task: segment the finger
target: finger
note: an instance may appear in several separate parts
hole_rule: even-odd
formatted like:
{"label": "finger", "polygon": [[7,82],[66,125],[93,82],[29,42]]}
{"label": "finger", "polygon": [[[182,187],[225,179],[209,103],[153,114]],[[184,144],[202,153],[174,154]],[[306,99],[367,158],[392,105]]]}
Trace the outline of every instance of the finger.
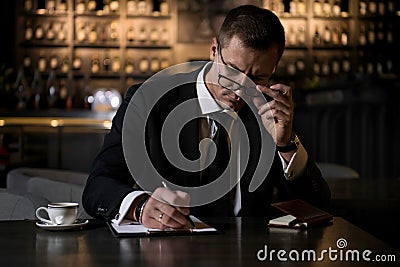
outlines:
{"label": "finger", "polygon": [[[273,100],[274,101],[269,102],[268,104],[264,105],[259,109],[258,114],[262,116],[262,115],[266,115],[268,116],[272,114],[273,115],[275,115],[281,113],[287,116],[290,116],[291,112],[291,109],[284,103]],[[271,114],[266,114],[268,112]]]}
{"label": "finger", "polygon": [[291,97],[292,95],[292,88],[290,86],[282,84],[274,84],[269,87],[270,89],[279,91],[281,95]]}
{"label": "finger", "polygon": [[291,90],[289,86],[279,85],[280,86],[275,85],[275,87],[268,87],[257,85],[257,88],[263,93],[267,95],[273,99],[283,103],[288,107],[290,108],[291,104]]}
{"label": "finger", "polygon": [[142,223],[147,227],[162,229],[168,227],[177,228],[181,228],[185,227],[188,223],[185,215],[181,213],[174,207],[168,204],[161,202],[154,198],[150,197],[144,208],[142,216]]}

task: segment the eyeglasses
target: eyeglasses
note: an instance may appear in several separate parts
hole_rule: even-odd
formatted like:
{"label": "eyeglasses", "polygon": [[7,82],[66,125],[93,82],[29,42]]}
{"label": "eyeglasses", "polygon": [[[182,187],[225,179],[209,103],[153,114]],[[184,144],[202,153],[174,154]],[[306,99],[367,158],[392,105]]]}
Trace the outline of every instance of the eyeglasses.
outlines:
{"label": "eyeglasses", "polygon": [[[245,86],[231,78],[230,77],[240,76],[242,79],[245,74],[233,68],[227,64],[226,64],[224,60],[221,51],[221,47],[219,43],[218,46],[218,53],[221,57],[222,62],[226,67],[224,70],[229,77],[225,75],[221,74],[220,65],[218,60],[219,56],[217,54],[217,59],[218,83],[219,85],[224,88],[236,92],[234,91],[242,90],[246,95],[254,97],[260,96],[261,93],[255,87],[251,86]],[[250,80],[247,76],[245,77]]]}

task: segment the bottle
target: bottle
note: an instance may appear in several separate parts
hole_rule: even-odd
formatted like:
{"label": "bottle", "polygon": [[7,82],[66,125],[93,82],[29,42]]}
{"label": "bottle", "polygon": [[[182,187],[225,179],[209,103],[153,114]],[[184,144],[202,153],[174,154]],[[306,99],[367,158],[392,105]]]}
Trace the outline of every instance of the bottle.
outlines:
{"label": "bottle", "polygon": [[86,33],[86,24],[83,22],[79,22],[78,24],[78,28],[76,33],[76,37],[78,42],[84,42],[86,39],[87,38]]}
{"label": "bottle", "polygon": [[334,56],[332,59],[331,67],[332,71],[332,74],[337,75],[340,73],[340,68],[341,70],[339,60],[337,56]]}
{"label": "bottle", "polygon": [[96,4],[97,4],[95,0],[89,0],[87,4],[87,10],[90,12],[95,12],[96,10]]}
{"label": "bottle", "polygon": [[142,26],[139,31],[138,38],[139,41],[142,42],[146,42],[147,40],[147,35],[146,28]]}
{"label": "bottle", "polygon": [[319,32],[319,27],[317,24],[313,38],[313,44],[319,46],[317,45],[321,45],[322,41],[321,43],[321,36]]}
{"label": "bottle", "polygon": [[61,109],[71,109],[72,107],[72,79],[71,74],[68,74],[67,78],[63,78],[60,80],[59,95],[59,99],[56,104],[55,107]]}
{"label": "bottle", "polygon": [[22,63],[25,70],[27,70],[31,67],[31,63],[32,61],[30,56],[28,55],[24,55],[23,59],[23,63]]}
{"label": "bottle", "polygon": [[94,102],[94,98],[91,92],[91,88],[88,75],[85,75],[83,89],[84,89],[83,96],[83,109],[87,110],[91,110],[92,104]]}
{"label": "bottle", "polygon": [[330,0],[325,0],[322,6],[322,12],[323,16],[330,17],[332,14],[332,10],[331,5],[329,1]]}
{"label": "bottle", "polygon": [[52,54],[49,61],[49,65],[51,70],[56,70],[58,67],[58,58],[56,54]]}
{"label": "bottle", "polygon": [[94,54],[92,57],[91,64],[91,72],[94,73],[98,73],[100,70],[100,63],[99,59],[98,54]]}
{"label": "bottle", "polygon": [[155,57],[151,59],[150,62],[150,71],[154,73],[160,70],[160,62],[158,58]]}
{"label": "bottle", "polygon": [[342,61],[342,68],[343,72],[348,73],[351,71],[351,64],[350,59],[349,52],[345,52],[344,57]]}
{"label": "bottle", "polygon": [[50,71],[46,86],[47,92],[47,99],[48,107],[51,108],[55,107],[59,97],[59,85],[54,71]]}
{"label": "bottle", "polygon": [[99,38],[97,38],[101,41],[99,42],[107,42],[108,38],[107,32],[107,28],[106,30],[107,26],[103,24],[100,27]]}
{"label": "bottle", "polygon": [[304,72],[305,68],[305,63],[303,58],[297,58],[297,59],[295,63],[296,68],[297,72],[301,73]]}
{"label": "bottle", "polygon": [[326,45],[331,43],[332,37],[331,31],[329,27],[327,26],[329,25],[325,25],[325,28],[323,34],[323,40],[325,45],[326,43]]}
{"label": "bottle", "polygon": [[111,59],[109,55],[109,52],[107,51],[105,51],[105,54],[102,62],[103,70],[107,72],[110,70],[111,66],[110,67],[111,63]]}
{"label": "bottle", "polygon": [[335,0],[334,4],[332,8],[332,12],[333,16],[339,17],[340,15],[341,17],[341,2],[339,0]]}
{"label": "bottle", "polygon": [[291,60],[287,63],[286,68],[286,70],[288,75],[296,75],[296,66],[294,61],[292,60]]}
{"label": "bottle", "polygon": [[294,29],[293,25],[290,25],[289,28],[289,30],[287,34],[287,42],[288,46],[295,46],[297,43],[297,37],[295,32]]}
{"label": "bottle", "polygon": [[369,0],[368,9],[368,10],[371,16],[372,15],[376,15],[377,11],[377,5],[375,1],[376,0]]}
{"label": "bottle", "polygon": [[14,84],[14,91],[16,95],[17,99],[16,109],[18,110],[22,110],[26,108],[26,104],[29,89],[25,77],[24,68],[20,67],[17,74],[17,78]]}
{"label": "bottle", "polygon": [[43,72],[45,71],[47,66],[46,66],[47,64],[44,50],[41,50],[39,56],[37,67],[37,69],[39,72]]}
{"label": "bottle", "polygon": [[33,32],[32,23],[31,19],[27,19],[26,23],[25,24],[25,36],[24,34],[25,41],[31,41],[33,37]]}
{"label": "bottle", "polygon": [[146,15],[147,13],[148,8],[147,5],[147,1],[145,0],[138,0],[137,6],[137,10],[138,14],[142,15]]}
{"label": "bottle", "polygon": [[168,45],[169,44],[170,36],[169,31],[167,27],[166,27],[162,29],[161,34],[161,43],[165,45]]}
{"label": "bottle", "polygon": [[63,21],[61,24],[60,22],[60,27],[58,31],[57,32],[57,40],[60,42],[65,42],[66,40],[67,35],[65,27],[65,23]]}
{"label": "bottle", "polygon": [[110,25],[110,39],[111,41],[116,42],[118,39],[118,26],[117,21],[112,21]]}
{"label": "bottle", "polygon": [[68,8],[67,4],[67,0],[60,0],[60,2],[58,4],[58,9],[60,13],[64,13],[66,12]]}
{"label": "bottle", "polygon": [[92,23],[90,29],[88,36],[88,39],[89,43],[96,43],[97,41],[97,28],[96,23]]}
{"label": "bottle", "polygon": [[127,15],[133,15],[137,14],[137,4],[136,0],[128,0],[126,6],[127,4]]}
{"label": "bottle", "polygon": [[322,5],[320,1],[321,0],[314,0],[313,6],[314,16],[321,16],[322,14]]}
{"label": "bottle", "polygon": [[382,43],[384,43],[385,36],[384,35],[384,29],[383,22],[381,21],[378,22],[378,27],[376,35],[377,38],[377,42]]}
{"label": "bottle", "polygon": [[321,69],[322,75],[329,76],[331,72],[329,61],[326,58],[322,63]]}
{"label": "bottle", "polygon": [[291,0],[289,6],[289,12],[291,16],[296,16],[298,14],[297,9],[297,0]]}
{"label": "bottle", "polygon": [[120,71],[121,63],[120,65],[120,60],[118,56],[114,56],[111,62],[111,69],[114,73],[118,73]]}
{"label": "bottle", "polygon": [[385,14],[385,3],[382,1],[381,0],[378,4],[378,13],[380,16],[384,16]]}
{"label": "bottle", "polygon": [[335,25],[332,30],[332,44],[335,45],[339,45],[341,42],[341,38],[340,34],[341,35],[338,25]]}
{"label": "bottle", "polygon": [[67,105],[67,98],[68,92],[66,82],[66,78],[62,78],[60,79],[59,90],[59,96],[57,101],[54,107],[60,109],[65,109]]}
{"label": "bottle", "polygon": [[359,41],[359,45],[364,46],[367,44],[367,39],[366,28],[365,24],[360,24]]}
{"label": "bottle", "polygon": [[25,0],[24,3],[24,11],[28,12],[32,12],[33,6],[33,0]]}
{"label": "bottle", "polygon": [[110,11],[114,13],[117,13],[119,10],[119,1],[117,0],[111,0],[110,5]]}
{"label": "bottle", "polygon": [[305,26],[300,24],[297,28],[297,32],[296,37],[297,35],[297,41],[298,45],[302,46],[305,45],[306,41],[306,39]]}
{"label": "bottle", "polygon": [[142,58],[139,63],[139,70],[143,73],[144,73],[148,72],[149,68],[149,62],[147,58]]}
{"label": "bottle", "polygon": [[299,16],[305,16],[306,12],[306,6],[304,0],[298,0],[297,2],[297,6],[296,10]]}
{"label": "bottle", "polygon": [[313,71],[314,75],[318,75],[316,76],[320,75],[321,71],[320,65],[317,57],[315,55],[313,58]]}
{"label": "bottle", "polygon": [[103,14],[107,14],[106,15],[110,14],[110,0],[103,0]]}
{"label": "bottle", "polygon": [[348,39],[347,25],[345,24],[342,25],[341,38],[341,45],[344,46],[348,46],[348,41],[349,37]]}
{"label": "bottle", "polygon": [[70,69],[70,61],[68,55],[65,55],[62,60],[60,67],[61,67],[61,72],[64,73],[68,73]]}
{"label": "bottle", "polygon": [[125,73],[128,74],[133,74],[135,69],[134,64],[134,63],[131,57],[127,57],[125,65]]}
{"label": "bottle", "polygon": [[48,106],[46,94],[44,92],[43,88],[43,84],[41,76],[39,72],[40,71],[36,69],[34,73],[34,77],[33,78],[31,87],[32,91],[31,100],[30,98],[29,108],[38,110],[47,108]]}
{"label": "bottle", "polygon": [[365,0],[360,0],[359,5],[359,12],[360,16],[366,16],[367,10],[367,5]]}
{"label": "bottle", "polygon": [[40,23],[36,26],[35,31],[35,39],[40,40],[42,40],[44,36],[44,29],[42,24]]}
{"label": "bottle", "polygon": [[375,43],[375,29],[374,22],[370,22],[368,28],[368,41],[369,45],[374,45]]}
{"label": "bottle", "polygon": [[153,27],[150,31],[150,42],[154,44],[158,42],[159,38],[159,34],[157,28],[154,27],[154,29]]}
{"label": "bottle", "polygon": [[73,61],[72,66],[74,70],[80,70],[82,66],[82,59],[79,53],[77,52],[76,51]]}
{"label": "bottle", "polygon": [[160,10],[160,14],[163,16],[169,15],[169,5],[168,0],[160,0],[159,4]]}
{"label": "bottle", "polygon": [[78,0],[76,4],[75,10],[77,14],[82,14],[84,13],[86,8],[85,5],[85,0]]}
{"label": "bottle", "polygon": [[135,32],[133,26],[130,26],[128,29],[128,30],[126,34],[126,38],[128,42],[134,42],[135,38]]}
{"label": "bottle", "polygon": [[56,11],[56,5],[55,0],[47,0],[46,5],[46,7],[48,14],[54,14]]}
{"label": "bottle", "polygon": [[55,31],[53,27],[53,23],[51,22],[50,21],[49,26],[46,33],[46,39],[50,41],[53,41],[55,39],[56,35]]}
{"label": "bottle", "polygon": [[165,69],[169,67],[170,63],[168,58],[162,58],[160,64],[160,69]]}

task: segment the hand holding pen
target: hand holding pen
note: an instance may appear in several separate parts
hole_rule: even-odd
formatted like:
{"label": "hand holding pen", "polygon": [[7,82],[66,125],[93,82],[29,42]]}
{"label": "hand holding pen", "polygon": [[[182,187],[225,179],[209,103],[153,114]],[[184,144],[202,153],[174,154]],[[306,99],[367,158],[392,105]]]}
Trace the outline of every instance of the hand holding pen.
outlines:
{"label": "hand holding pen", "polygon": [[[186,216],[186,217],[189,222],[190,223],[192,228],[195,228],[195,225],[189,214],[187,215]],[[168,186],[166,184],[164,181],[162,181],[163,187],[169,190]],[[189,200],[187,204],[189,204],[190,202],[190,200]],[[178,190],[177,192],[179,192]],[[189,205],[185,205],[187,206]]]}
{"label": "hand holding pen", "polygon": [[190,198],[186,192],[178,191],[171,191],[164,182],[162,187],[157,188],[149,198],[144,206],[141,221],[143,225],[149,228],[164,229],[170,228],[179,229],[189,229],[194,228],[194,224],[189,216],[190,208],[189,210]]}

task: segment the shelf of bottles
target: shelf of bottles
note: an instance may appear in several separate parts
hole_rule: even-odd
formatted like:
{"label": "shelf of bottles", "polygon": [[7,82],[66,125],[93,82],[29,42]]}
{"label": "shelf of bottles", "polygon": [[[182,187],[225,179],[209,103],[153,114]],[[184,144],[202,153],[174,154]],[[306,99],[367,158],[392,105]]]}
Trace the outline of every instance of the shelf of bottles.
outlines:
{"label": "shelf of bottles", "polygon": [[[340,0],[262,0],[263,6],[274,11],[280,18],[285,28],[286,34],[286,50],[278,67],[277,75],[301,80],[301,87],[316,87],[320,78],[336,79],[338,75],[359,73],[387,78],[395,78],[400,71],[398,62],[393,62],[393,55],[399,53],[396,49],[400,41],[393,34],[399,26],[400,6],[397,1],[385,0],[360,0],[356,1]],[[310,84],[303,83],[305,77],[309,78]]]}
{"label": "shelf of bottles", "polygon": [[21,27],[24,31],[17,31],[16,42],[18,49],[15,61],[18,72],[14,87],[16,96],[14,100],[16,109],[71,108],[90,108],[89,97],[97,88],[115,88],[123,95],[126,88],[133,83],[142,81],[153,74],[171,65],[172,59],[172,50],[171,13],[170,0],[19,0],[17,7],[17,27]]}

